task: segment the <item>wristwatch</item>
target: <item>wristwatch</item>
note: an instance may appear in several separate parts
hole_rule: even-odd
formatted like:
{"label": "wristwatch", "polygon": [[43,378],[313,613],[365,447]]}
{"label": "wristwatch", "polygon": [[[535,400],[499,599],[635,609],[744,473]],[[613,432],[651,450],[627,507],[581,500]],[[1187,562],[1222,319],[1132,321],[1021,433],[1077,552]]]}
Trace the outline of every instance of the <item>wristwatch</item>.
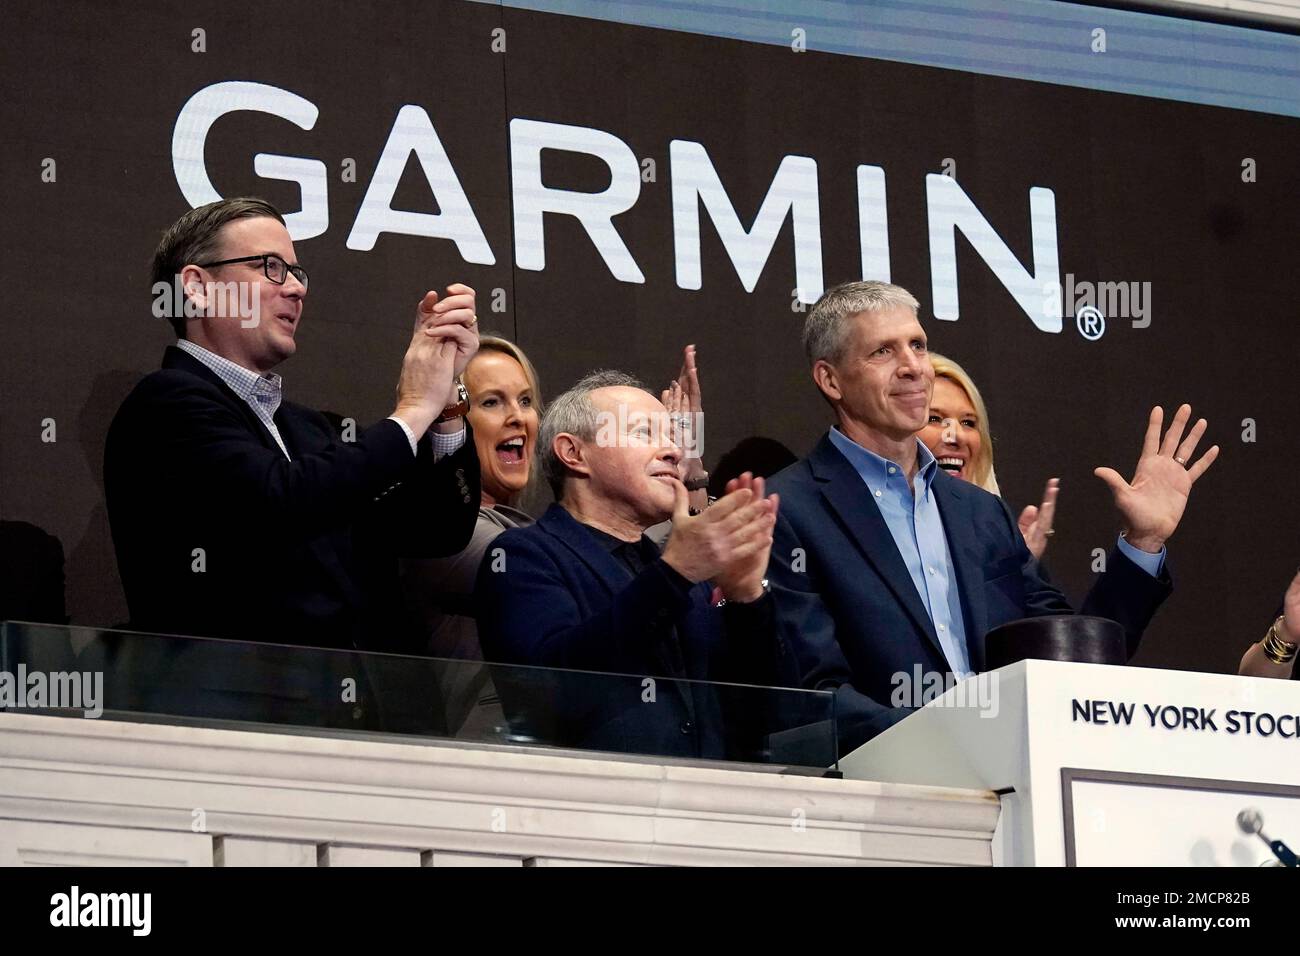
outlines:
{"label": "wristwatch", "polygon": [[740,606],[744,606],[755,603],[772,592],[769,579],[763,578],[760,583],[762,593],[751,601],[743,602],[729,602],[725,596],[720,598],[714,607],[719,608],[723,607],[730,603]]}
{"label": "wristwatch", "polygon": [[690,492],[707,489],[709,482],[709,473],[706,471],[699,477],[686,480],[683,483],[687,491]]}
{"label": "wristwatch", "polygon": [[468,411],[470,406],[468,391],[462,382],[456,381],[458,401],[445,407],[439,416],[435,419],[435,423],[443,423],[465,415]]}

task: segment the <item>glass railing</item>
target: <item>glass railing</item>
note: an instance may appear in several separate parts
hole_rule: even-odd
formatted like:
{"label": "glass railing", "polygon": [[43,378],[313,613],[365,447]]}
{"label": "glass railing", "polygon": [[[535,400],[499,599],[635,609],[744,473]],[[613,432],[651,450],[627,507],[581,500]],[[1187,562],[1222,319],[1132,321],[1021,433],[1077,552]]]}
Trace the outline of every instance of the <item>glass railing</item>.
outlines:
{"label": "glass railing", "polygon": [[668,758],[688,758],[817,770],[833,769],[837,761],[834,695],[826,692],[546,668],[5,621],[0,627],[0,711],[48,713],[94,718],[194,724],[296,733],[333,732],[445,739],[482,744],[573,749]]}

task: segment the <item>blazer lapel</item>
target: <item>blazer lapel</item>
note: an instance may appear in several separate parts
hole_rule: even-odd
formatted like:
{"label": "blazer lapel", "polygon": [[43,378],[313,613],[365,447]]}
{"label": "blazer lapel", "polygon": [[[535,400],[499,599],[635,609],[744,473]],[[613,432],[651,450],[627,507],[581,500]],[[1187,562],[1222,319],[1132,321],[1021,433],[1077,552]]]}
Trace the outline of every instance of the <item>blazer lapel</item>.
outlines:
{"label": "blazer lapel", "polygon": [[169,346],[165,352],[162,367],[182,370],[195,375],[216,386],[228,400],[229,404],[242,416],[249,428],[265,446],[278,452],[283,453],[268,430],[256,416],[246,402],[235,393],[215,372],[186,352],[174,346]]}
{"label": "blazer lapel", "polygon": [[[608,552],[559,504],[552,504],[536,524],[563,542],[603,584],[611,597],[627,586],[630,580],[628,570],[612,555]],[[684,645],[687,639],[684,626],[677,628],[677,637],[683,660],[680,664],[672,660],[665,647],[661,645],[655,648],[654,657],[665,673],[680,678],[689,678],[689,671],[685,663],[690,652]],[[691,685],[673,679],[672,687],[693,715],[694,704],[690,691]]]}
{"label": "blazer lapel", "polygon": [[273,418],[277,428],[291,456],[295,459],[301,455],[310,453],[314,445],[319,444],[319,439],[313,440],[313,435],[301,411],[283,399]]}
{"label": "blazer lapel", "polygon": [[960,480],[941,473],[936,476],[932,486],[943,522],[950,553],[955,569],[964,618],[968,650],[972,670],[978,673],[984,671],[985,661],[984,635],[987,629],[987,610],[984,598],[984,576],[979,544],[973,532],[961,494],[963,490]]}
{"label": "blazer lapel", "polygon": [[807,459],[815,478],[822,483],[822,494],[853,538],[863,556],[886,584],[912,620],[916,628],[930,643],[941,660],[946,659],[931,620],[886,523],[859,474],[825,435]]}
{"label": "blazer lapel", "polygon": [[612,596],[627,585],[627,572],[560,504],[552,504],[538,521],[538,525],[564,543],[579,560],[583,562],[602,583]]}

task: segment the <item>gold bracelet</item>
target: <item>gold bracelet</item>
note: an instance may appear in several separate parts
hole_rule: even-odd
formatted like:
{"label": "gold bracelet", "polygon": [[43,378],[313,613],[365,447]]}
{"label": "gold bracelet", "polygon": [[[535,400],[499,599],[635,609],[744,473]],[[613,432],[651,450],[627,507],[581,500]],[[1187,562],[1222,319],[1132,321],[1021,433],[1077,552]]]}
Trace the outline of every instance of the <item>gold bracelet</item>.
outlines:
{"label": "gold bracelet", "polygon": [[1263,652],[1268,659],[1275,664],[1284,665],[1292,663],[1300,650],[1300,644],[1292,643],[1281,638],[1278,633],[1284,619],[1282,615],[1273,622],[1262,643]]}

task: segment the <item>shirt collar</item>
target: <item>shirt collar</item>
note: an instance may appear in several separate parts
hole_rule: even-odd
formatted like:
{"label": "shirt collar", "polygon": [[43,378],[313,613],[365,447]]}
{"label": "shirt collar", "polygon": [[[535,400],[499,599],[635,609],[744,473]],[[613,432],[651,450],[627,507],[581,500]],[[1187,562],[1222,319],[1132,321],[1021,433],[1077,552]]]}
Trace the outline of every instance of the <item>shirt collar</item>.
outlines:
{"label": "shirt collar", "polygon": [[625,541],[591,525],[583,524],[584,528],[593,535],[606,550],[612,553],[624,550],[633,549],[643,556],[649,554],[650,550],[654,550],[656,558],[658,554],[657,546],[643,533],[640,539],[636,541]]}
{"label": "shirt collar", "polygon": [[233,391],[247,402],[256,402],[266,408],[272,416],[279,406],[282,396],[282,377],[276,373],[259,374],[241,366],[188,340],[182,339],[177,341],[177,347],[201,362],[221,378]]}
{"label": "shirt collar", "polygon": [[[832,426],[829,435],[831,441],[870,486],[883,487],[891,477],[905,476],[905,471],[900,464],[880,456],[857,443],[842,433],[836,426]],[[917,473],[928,491],[938,470],[936,458],[923,443],[917,440]]]}

